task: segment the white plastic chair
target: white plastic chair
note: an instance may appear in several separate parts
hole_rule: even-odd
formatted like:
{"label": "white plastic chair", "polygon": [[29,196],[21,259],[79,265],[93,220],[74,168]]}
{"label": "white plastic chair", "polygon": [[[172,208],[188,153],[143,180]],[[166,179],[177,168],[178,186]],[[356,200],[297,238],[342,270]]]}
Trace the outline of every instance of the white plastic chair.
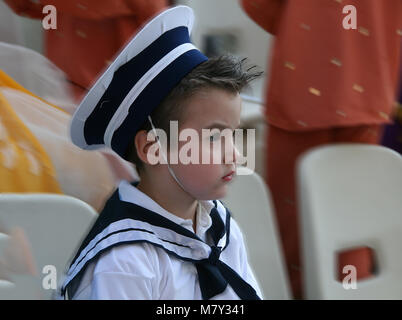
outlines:
{"label": "white plastic chair", "polygon": [[282,253],[282,249],[277,228],[271,197],[269,191],[260,176],[246,167],[238,167],[237,172],[238,176],[234,180],[229,186],[227,196],[221,200],[228,207],[243,233],[248,253],[249,263],[253,270],[262,291],[264,299],[290,299],[290,290]]}
{"label": "white plastic chair", "polygon": [[[305,299],[402,299],[402,252],[400,246],[402,239],[402,157],[392,150],[380,146],[356,144],[341,144],[316,148],[305,154],[300,159],[298,170],[299,193],[301,217],[302,253],[304,264]],[[374,252],[378,272],[373,276],[356,282],[356,289],[346,287],[337,279],[337,252],[356,247],[370,247]]]}
{"label": "white plastic chair", "polygon": [[64,195],[46,194],[0,194],[0,223],[3,234],[0,238],[0,258],[4,257],[4,247],[8,237],[4,233],[19,226],[24,231],[27,241],[31,248],[33,259],[37,272],[37,276],[26,274],[15,274],[10,277],[11,281],[0,281],[0,299],[48,299],[53,298],[56,290],[50,287],[52,283],[50,277],[54,275],[53,271],[56,271],[57,279],[57,284],[59,284],[69,262],[88,229],[94,221],[97,215],[94,209],[79,199]]}

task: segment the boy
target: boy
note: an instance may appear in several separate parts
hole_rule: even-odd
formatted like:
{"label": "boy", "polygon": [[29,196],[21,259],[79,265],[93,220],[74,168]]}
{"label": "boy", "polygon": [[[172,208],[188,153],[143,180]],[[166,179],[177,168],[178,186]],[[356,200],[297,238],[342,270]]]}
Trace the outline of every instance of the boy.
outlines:
{"label": "boy", "polygon": [[[61,292],[70,298],[82,299],[260,299],[261,293],[249,267],[241,232],[222,203],[214,200],[225,196],[228,181],[234,176],[237,153],[231,138],[220,162],[211,164],[198,163],[184,164],[179,161],[175,165],[170,160],[173,149],[183,147],[184,141],[178,142],[177,147],[169,146],[170,157],[164,151],[160,139],[149,139],[148,132],[157,133],[154,123],[167,132],[171,121],[178,121],[180,131],[190,129],[200,137],[203,129],[224,128],[233,131],[239,125],[241,102],[239,91],[260,72],[243,71],[243,62],[225,57],[209,60],[192,45],[189,39],[193,18],[191,8],[180,6],[165,11],[148,23],[123,51],[90,91],[73,118],[71,129],[72,141],[82,148],[93,149],[106,144],[124,158],[136,164],[141,181],[133,184],[122,180],[118,189],[111,197],[72,261]],[[216,158],[218,151],[212,141],[222,138],[218,133],[192,142],[202,146],[199,151]],[[163,156],[167,163],[150,163],[150,152],[156,146],[155,154]]]}

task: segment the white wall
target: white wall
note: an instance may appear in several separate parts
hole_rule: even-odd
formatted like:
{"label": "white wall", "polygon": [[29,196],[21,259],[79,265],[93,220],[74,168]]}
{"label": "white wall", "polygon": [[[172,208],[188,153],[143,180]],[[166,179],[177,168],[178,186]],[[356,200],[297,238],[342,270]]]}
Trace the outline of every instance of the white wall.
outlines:
{"label": "white wall", "polygon": [[34,50],[40,53],[43,53],[43,28],[40,20],[38,20],[22,17],[17,15],[5,4],[3,0],[0,0],[0,41],[24,46]]}
{"label": "white wall", "polygon": [[38,52],[42,54],[44,53],[43,40],[43,35],[44,29],[43,29],[41,20],[32,19],[21,17],[19,17],[23,30],[24,38],[24,42],[25,46]]}

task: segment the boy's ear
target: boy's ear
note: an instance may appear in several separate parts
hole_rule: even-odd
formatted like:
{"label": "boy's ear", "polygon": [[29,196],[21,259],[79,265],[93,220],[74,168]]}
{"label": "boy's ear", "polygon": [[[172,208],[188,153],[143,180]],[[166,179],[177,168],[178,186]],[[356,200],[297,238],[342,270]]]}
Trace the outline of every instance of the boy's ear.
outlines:
{"label": "boy's ear", "polygon": [[147,155],[150,147],[156,142],[147,140],[147,136],[148,134],[146,130],[140,130],[140,132],[139,130],[135,136],[134,141],[134,142],[138,157],[140,160],[149,165],[151,165],[151,164],[148,159]]}

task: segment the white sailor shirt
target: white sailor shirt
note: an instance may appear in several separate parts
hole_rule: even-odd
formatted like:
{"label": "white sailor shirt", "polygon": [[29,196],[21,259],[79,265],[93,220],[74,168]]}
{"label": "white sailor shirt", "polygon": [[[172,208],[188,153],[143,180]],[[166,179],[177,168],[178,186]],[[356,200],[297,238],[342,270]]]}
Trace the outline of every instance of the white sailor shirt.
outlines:
{"label": "white sailor shirt", "polygon": [[[203,299],[200,287],[199,278],[195,264],[177,257],[166,250],[149,242],[136,242],[115,246],[100,254],[98,258],[88,264],[83,274],[77,289],[71,299],[127,299],[172,300],[176,299],[185,300],[196,300]],[[251,269],[248,263],[246,250],[241,231],[234,220],[230,217],[230,229],[228,246],[220,252],[219,259],[233,270],[256,291],[258,297],[262,298],[261,292]],[[119,201],[132,203],[151,211],[194,233],[192,220],[178,217],[167,211],[145,194],[126,181],[121,181],[118,190]],[[211,209],[215,207],[214,201],[199,201],[196,216],[196,234],[201,240],[209,245],[213,244],[210,236],[206,231],[211,227],[212,221],[210,215]],[[240,299],[232,287],[228,284],[224,291],[210,298],[215,300],[230,299]],[[163,238],[177,240],[179,236],[169,229],[158,229]],[[220,201],[216,201],[221,212],[225,209]],[[227,234],[218,243],[225,244]],[[191,238],[188,245],[192,247]],[[170,245],[167,240],[164,244]]]}

